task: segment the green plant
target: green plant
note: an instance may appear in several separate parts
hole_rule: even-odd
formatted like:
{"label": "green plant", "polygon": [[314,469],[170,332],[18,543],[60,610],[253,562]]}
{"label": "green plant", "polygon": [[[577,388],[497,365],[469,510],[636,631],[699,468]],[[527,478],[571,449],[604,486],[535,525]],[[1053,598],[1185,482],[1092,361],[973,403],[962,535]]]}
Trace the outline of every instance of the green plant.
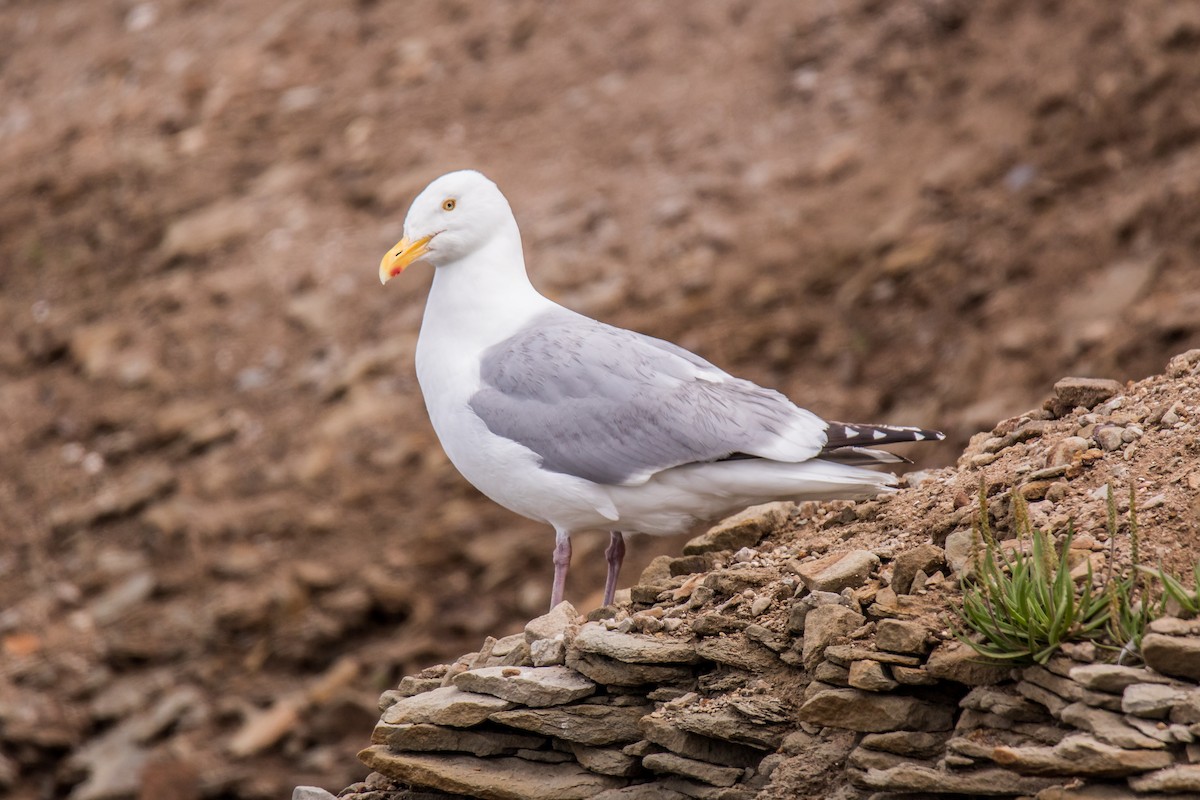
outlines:
{"label": "green plant", "polygon": [[1178,605],[1180,610],[1184,616],[1193,617],[1200,614],[1200,561],[1194,567],[1193,583],[1195,588],[1189,589],[1175,576],[1167,572],[1160,566],[1154,570],[1144,566],[1140,568],[1143,572],[1156,576],[1163,587],[1164,595],[1164,605],[1168,598]]}
{"label": "green plant", "polygon": [[1141,641],[1149,621],[1162,614],[1162,602],[1152,603],[1153,593],[1144,567],[1140,562],[1140,543],[1135,490],[1130,486],[1129,524],[1130,558],[1133,568],[1131,572],[1119,575],[1114,574],[1116,555],[1115,545],[1118,533],[1117,508],[1111,483],[1107,491],[1107,527],[1110,543],[1107,578],[1105,591],[1109,598],[1110,616],[1105,630],[1110,644],[1101,646],[1119,647],[1118,663],[1125,663],[1132,659],[1140,660]]}
{"label": "green plant", "polygon": [[[981,485],[978,530],[984,547],[975,557],[973,582],[963,582],[963,608],[956,609],[959,625],[952,625],[955,635],[981,655],[997,661],[1044,663],[1065,642],[1102,639],[1112,614],[1112,600],[1108,591],[1095,592],[1090,562],[1084,582],[1078,589],[1071,575],[1068,560],[1075,529],[1069,523],[1060,552],[1056,554],[1050,533],[1032,527],[1024,499],[1014,492],[1011,502],[1019,547],[1007,552],[997,546],[988,523],[986,493]],[[1027,541],[1029,552],[1022,552]]]}

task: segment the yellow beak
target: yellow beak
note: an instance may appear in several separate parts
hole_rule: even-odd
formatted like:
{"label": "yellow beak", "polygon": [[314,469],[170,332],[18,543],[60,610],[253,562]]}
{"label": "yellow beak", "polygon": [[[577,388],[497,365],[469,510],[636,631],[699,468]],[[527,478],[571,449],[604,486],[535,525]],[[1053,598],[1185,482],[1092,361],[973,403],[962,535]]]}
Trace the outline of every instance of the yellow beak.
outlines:
{"label": "yellow beak", "polygon": [[433,235],[427,235],[411,243],[406,237],[401,239],[398,243],[385,254],[380,263],[380,279],[382,284],[386,284],[389,280],[404,271],[408,266],[417,261],[427,253],[429,243],[432,239]]}

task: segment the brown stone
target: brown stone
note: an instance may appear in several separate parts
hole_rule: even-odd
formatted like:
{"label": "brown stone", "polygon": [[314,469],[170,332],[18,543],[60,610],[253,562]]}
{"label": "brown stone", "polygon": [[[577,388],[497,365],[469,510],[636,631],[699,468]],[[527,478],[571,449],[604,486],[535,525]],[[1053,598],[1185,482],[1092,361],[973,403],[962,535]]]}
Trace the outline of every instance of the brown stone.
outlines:
{"label": "brown stone", "polygon": [[743,547],[754,547],[768,533],[776,529],[787,521],[795,504],[787,502],[775,502],[749,508],[722,521],[705,533],[689,541],[683,548],[684,555],[695,555],[720,551],[736,551]]}
{"label": "brown stone", "polygon": [[573,641],[572,648],[587,652],[599,654],[626,663],[649,664],[693,664],[699,660],[693,644],[684,640],[611,631],[598,624],[588,624],[581,628]]}
{"label": "brown stone", "polygon": [[989,795],[999,794],[1009,796],[1019,794],[1030,795],[1059,781],[1053,778],[1041,778],[1015,775],[1008,770],[988,768],[963,772],[954,772],[918,765],[902,765],[884,770],[869,769],[859,780],[866,787],[894,792],[928,793],[933,794]]}
{"label": "brown stone", "polygon": [[686,683],[692,680],[694,676],[692,669],[686,666],[629,663],[597,654],[571,649],[566,654],[566,665],[594,681],[607,686],[634,687],[649,685],[666,685]]}
{"label": "brown stone", "polygon": [[383,712],[382,721],[389,724],[408,723],[442,725],[454,727],[470,727],[485,721],[492,713],[512,708],[515,704],[490,695],[469,693],[452,686],[447,686],[398,700]]}
{"label": "brown stone", "polygon": [[756,765],[763,756],[762,751],[749,746],[686,731],[660,716],[647,714],[638,723],[645,739],[679,755],[726,766],[743,768]]}
{"label": "brown stone", "polygon": [[1067,377],[1056,382],[1054,386],[1054,397],[1046,402],[1046,409],[1059,417],[1078,407],[1090,409],[1123,391],[1123,385],[1117,381],[1110,379]]}
{"label": "brown stone", "polygon": [[546,742],[544,738],[520,733],[501,731],[485,731],[447,727],[425,724],[404,724],[392,725],[380,721],[372,734],[372,744],[385,744],[395,751],[426,752],[460,752],[482,757],[513,754],[521,749],[538,749]]}
{"label": "brown stone", "polygon": [[1067,737],[1053,747],[1032,746],[1026,747],[995,747],[992,759],[998,764],[1025,774],[1071,776],[1122,777],[1168,766],[1173,760],[1171,754],[1163,750],[1128,750],[1100,742],[1088,734],[1076,734]]}
{"label": "brown stone", "polygon": [[805,667],[811,670],[823,659],[826,648],[836,640],[847,636],[865,623],[865,619],[861,614],[841,605],[821,605],[811,610],[805,619],[802,655]]}
{"label": "brown stone", "polygon": [[848,672],[848,682],[851,687],[873,692],[883,692],[892,690],[898,686],[898,682],[891,677],[884,665],[876,661],[859,660],[851,663]]}
{"label": "brown stone", "polygon": [[687,778],[698,780],[711,785],[726,787],[732,786],[742,776],[742,769],[723,767],[670,753],[650,754],[642,759],[643,766],[655,772],[675,774]]}
{"label": "brown stone", "polygon": [[1162,674],[1189,679],[1193,681],[1200,681],[1200,636],[1175,636],[1158,633],[1149,633],[1144,636],[1142,643],[1142,654],[1147,666]]}
{"label": "brown stone", "polygon": [[1190,764],[1188,765],[1178,765],[1139,776],[1130,778],[1128,782],[1131,788],[1140,792],[1200,792],[1200,764]]}
{"label": "brown stone", "polygon": [[1008,665],[986,663],[982,656],[966,645],[956,641],[948,641],[943,643],[931,653],[924,668],[935,678],[952,681],[971,686],[989,685],[999,683],[1007,679],[1010,671]]}
{"label": "brown stone", "polygon": [[492,721],[509,727],[592,746],[604,746],[635,741],[642,738],[638,725],[640,719],[652,710],[649,706],[616,706],[587,704],[537,709],[518,709],[491,714]]}
{"label": "brown stone", "polygon": [[923,624],[911,621],[892,619],[884,619],[877,622],[875,645],[880,650],[897,653],[923,655],[929,650],[929,631]]}
{"label": "brown stone", "polygon": [[810,723],[863,732],[883,732],[901,730],[935,731],[948,730],[953,727],[953,708],[899,695],[885,695],[873,694],[852,688],[834,688],[818,692],[804,703],[799,712],[800,719]]}
{"label": "brown stone", "polygon": [[895,562],[891,584],[891,588],[899,594],[908,594],[914,589],[913,578],[919,572],[931,575],[945,566],[945,550],[930,543],[924,543],[915,548],[904,552],[898,555]]}

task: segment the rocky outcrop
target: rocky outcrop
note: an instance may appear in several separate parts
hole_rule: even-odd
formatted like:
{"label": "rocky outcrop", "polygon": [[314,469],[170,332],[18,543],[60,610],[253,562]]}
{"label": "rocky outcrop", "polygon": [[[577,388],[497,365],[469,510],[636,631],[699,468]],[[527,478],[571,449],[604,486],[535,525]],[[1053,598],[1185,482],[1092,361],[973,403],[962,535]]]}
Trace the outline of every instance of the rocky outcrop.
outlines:
{"label": "rocky outcrop", "polygon": [[[1171,447],[1187,449],[1177,404],[1153,381],[1125,391],[1109,382],[1061,381],[1046,409],[1006,421],[974,440],[958,468],[915,478],[915,488],[861,505],[774,504],[739,515],[693,541],[681,558],[659,558],[620,604],[581,617],[567,603],[530,622],[521,634],[486,642],[479,651],[406,678],[382,698],[380,719],[362,758],[377,774],[345,795],[373,800],[454,796],[486,798],[698,798],[705,800],[959,796],[1068,798],[1200,796],[1200,621],[1166,617],[1153,622],[1143,642],[1144,665],[1114,665],[1094,644],[1070,644],[1043,665],[1017,667],[987,663],[952,635],[944,618],[978,544],[970,524],[978,509],[969,492],[988,491],[990,523],[1002,538],[1012,511],[1007,499],[1021,491],[1035,520],[1080,519],[1071,563],[1095,564],[1126,557],[1102,528],[1105,485],[1147,457],[1161,465]],[[1154,498],[1143,505],[1143,536],[1154,523],[1170,525],[1170,502]],[[1199,370],[1179,368],[1192,396],[1200,399]],[[1119,441],[1107,443],[1103,430],[1119,426]]]}

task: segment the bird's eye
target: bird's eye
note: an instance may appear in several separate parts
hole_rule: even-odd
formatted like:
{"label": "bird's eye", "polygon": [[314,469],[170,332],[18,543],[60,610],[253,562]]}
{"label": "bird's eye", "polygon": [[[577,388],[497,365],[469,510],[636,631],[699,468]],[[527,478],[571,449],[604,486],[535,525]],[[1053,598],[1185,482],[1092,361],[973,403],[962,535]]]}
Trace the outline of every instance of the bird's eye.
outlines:
{"label": "bird's eye", "polygon": [[451,198],[445,200],[442,205],[443,211],[451,211],[455,209],[456,205],[455,199]]}

